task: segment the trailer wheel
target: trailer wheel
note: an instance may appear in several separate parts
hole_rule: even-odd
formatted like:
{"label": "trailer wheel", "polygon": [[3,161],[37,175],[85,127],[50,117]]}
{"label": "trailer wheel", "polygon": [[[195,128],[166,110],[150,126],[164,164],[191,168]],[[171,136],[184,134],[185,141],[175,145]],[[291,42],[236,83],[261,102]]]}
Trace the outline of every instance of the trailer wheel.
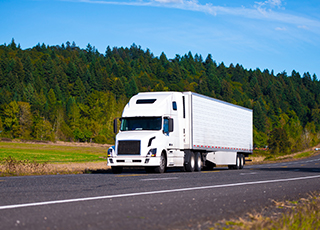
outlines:
{"label": "trailer wheel", "polygon": [[244,155],[242,154],[240,154],[239,158],[240,156],[240,169],[243,169],[244,165]]}
{"label": "trailer wheel", "polygon": [[188,162],[185,166],[186,171],[189,172],[193,172],[195,169],[195,157],[193,152],[190,152],[190,158]]}
{"label": "trailer wheel", "polygon": [[121,166],[113,166],[111,167],[112,169],[113,174],[121,174],[123,170],[123,167]]}
{"label": "trailer wheel", "polygon": [[244,158],[243,154],[237,154],[236,166],[235,164],[234,169],[242,169],[244,164]]}
{"label": "trailer wheel", "polygon": [[202,167],[202,165],[201,154],[198,152],[196,152],[195,155],[195,167],[194,171],[200,172]]}
{"label": "trailer wheel", "polygon": [[241,164],[241,159],[240,154],[237,154],[236,163],[237,164],[233,167],[238,170],[239,168],[240,170]]}
{"label": "trailer wheel", "polygon": [[154,172],[159,173],[164,173],[166,169],[166,158],[164,153],[162,153],[160,159],[160,165],[154,168]]}
{"label": "trailer wheel", "polygon": [[235,170],[240,169],[241,169],[241,165],[243,161],[241,159],[241,155],[243,154],[237,154],[236,159],[236,165],[228,165],[228,169],[237,169]]}

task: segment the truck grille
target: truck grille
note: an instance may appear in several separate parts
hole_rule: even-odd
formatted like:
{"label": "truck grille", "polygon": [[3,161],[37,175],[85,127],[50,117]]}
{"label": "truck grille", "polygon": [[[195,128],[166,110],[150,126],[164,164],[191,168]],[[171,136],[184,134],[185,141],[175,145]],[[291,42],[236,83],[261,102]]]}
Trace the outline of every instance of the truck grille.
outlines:
{"label": "truck grille", "polygon": [[119,141],[118,144],[118,155],[140,155],[140,141]]}

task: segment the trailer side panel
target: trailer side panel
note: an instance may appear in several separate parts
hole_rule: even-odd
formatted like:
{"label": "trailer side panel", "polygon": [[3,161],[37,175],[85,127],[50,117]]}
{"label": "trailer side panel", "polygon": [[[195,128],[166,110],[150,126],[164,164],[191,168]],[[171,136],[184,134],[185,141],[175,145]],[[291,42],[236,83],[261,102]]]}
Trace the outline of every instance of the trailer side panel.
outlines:
{"label": "trailer side panel", "polygon": [[220,151],[252,152],[253,148],[252,139],[252,110],[222,101],[193,93],[191,95],[191,105],[192,123],[191,127],[192,137],[192,148],[209,151]]}

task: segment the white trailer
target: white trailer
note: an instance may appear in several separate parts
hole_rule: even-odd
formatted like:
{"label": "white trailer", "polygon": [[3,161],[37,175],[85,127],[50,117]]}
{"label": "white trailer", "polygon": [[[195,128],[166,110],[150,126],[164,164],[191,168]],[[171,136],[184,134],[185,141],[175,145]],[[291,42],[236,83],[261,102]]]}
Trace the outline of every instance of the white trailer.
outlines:
{"label": "white trailer", "polygon": [[[211,168],[217,165],[226,165],[231,169],[241,169],[245,163],[245,157],[252,153],[253,149],[252,139],[252,110],[202,95],[190,92],[149,92],[145,93],[140,93],[132,97],[129,102],[125,107],[122,114],[121,121],[120,130],[116,137],[115,145],[108,150],[108,165],[111,166],[114,173],[121,173],[124,167],[145,167],[147,172],[157,172],[161,173],[170,167],[179,167],[187,171],[201,171],[202,167]],[[115,120],[115,133],[117,125],[117,120]]]}

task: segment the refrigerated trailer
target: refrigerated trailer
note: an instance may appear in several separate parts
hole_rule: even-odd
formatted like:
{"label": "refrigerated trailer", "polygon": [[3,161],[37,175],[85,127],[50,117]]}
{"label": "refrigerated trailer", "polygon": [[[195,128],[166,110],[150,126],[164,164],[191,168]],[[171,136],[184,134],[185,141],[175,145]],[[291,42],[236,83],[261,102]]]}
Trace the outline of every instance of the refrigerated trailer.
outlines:
{"label": "refrigerated trailer", "polygon": [[[115,145],[108,149],[108,164],[112,169],[113,173],[121,173],[124,167],[144,167],[147,172],[155,172],[162,173],[171,167],[178,167],[188,172],[199,171],[203,168],[211,169],[218,165],[224,165],[231,169],[242,169],[245,163],[245,159],[253,150],[252,122],[253,118],[252,110],[220,100],[191,92],[144,92],[133,96],[123,110],[122,117],[113,121],[116,134]],[[118,121],[120,121],[120,130],[118,131]]]}

